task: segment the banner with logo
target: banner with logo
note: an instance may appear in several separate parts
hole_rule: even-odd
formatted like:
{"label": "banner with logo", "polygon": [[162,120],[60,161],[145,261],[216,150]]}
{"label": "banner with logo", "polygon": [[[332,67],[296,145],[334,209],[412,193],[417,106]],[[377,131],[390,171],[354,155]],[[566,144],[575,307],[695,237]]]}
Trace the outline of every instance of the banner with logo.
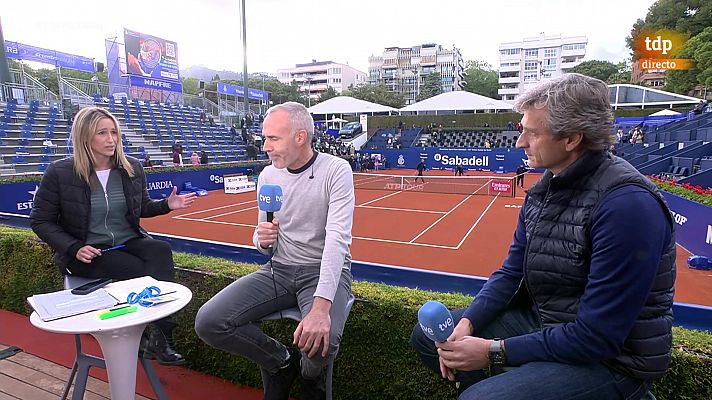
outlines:
{"label": "banner with logo", "polygon": [[712,258],[712,208],[677,196],[666,192],[661,192],[668,203],[675,224],[676,232],[676,242],[690,251],[694,255],[700,255]]}
{"label": "banner with logo", "polygon": [[[223,83],[219,83],[217,88],[219,94],[223,94],[241,97],[244,97],[244,87],[240,86]],[[269,97],[269,92],[251,88],[248,88],[248,98],[254,100],[267,101]]]}
{"label": "banner with logo", "polygon": [[426,169],[441,169],[454,170],[458,164],[466,170],[478,170],[504,173],[513,172],[522,164],[528,166],[527,158],[522,149],[508,148],[487,149],[483,148],[423,148],[413,147],[399,150],[373,150],[363,149],[358,153],[363,154],[377,153],[386,156],[388,163],[388,168],[399,168],[414,169],[421,160],[425,161]]}
{"label": "banner with logo", "polygon": [[164,80],[148,77],[129,75],[129,79],[131,86],[135,86],[161,90],[182,93],[182,84],[179,82]]}
{"label": "banner with logo", "polygon": [[21,60],[38,62],[53,65],[58,67],[82,71],[92,73],[96,72],[94,59],[38,47],[10,41],[5,41],[5,49],[7,58]]}
{"label": "banner with logo", "polygon": [[178,61],[178,51],[176,42],[170,41],[154,36],[133,31],[128,29],[124,29],[124,35],[126,58],[127,73],[135,77],[141,77],[170,82],[174,85],[180,85],[180,79]]}
{"label": "banner with logo", "polygon": [[[159,199],[167,197],[175,185],[180,192],[185,182],[189,182],[195,187],[209,190],[224,190],[224,175],[246,173],[250,167],[227,167],[225,168],[197,170],[191,171],[146,173],[147,187],[150,198]],[[28,216],[33,206],[34,197],[39,187],[39,182],[24,182],[26,183],[0,184],[0,214],[6,214]]]}

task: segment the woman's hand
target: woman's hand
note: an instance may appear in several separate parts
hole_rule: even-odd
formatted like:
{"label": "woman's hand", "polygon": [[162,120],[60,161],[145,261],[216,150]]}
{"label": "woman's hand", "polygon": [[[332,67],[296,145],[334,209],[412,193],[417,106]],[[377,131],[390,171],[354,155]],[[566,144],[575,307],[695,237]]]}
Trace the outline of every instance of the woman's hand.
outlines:
{"label": "woman's hand", "polygon": [[194,203],[196,199],[196,193],[191,193],[184,195],[177,195],[177,188],[175,185],[170,195],[167,200],[168,201],[168,205],[171,210],[181,209],[190,207]]}
{"label": "woman's hand", "polygon": [[94,258],[101,256],[102,253],[100,249],[95,248],[89,245],[84,245],[86,246],[81,247],[77,253],[76,258],[80,261],[84,263],[91,263]]}

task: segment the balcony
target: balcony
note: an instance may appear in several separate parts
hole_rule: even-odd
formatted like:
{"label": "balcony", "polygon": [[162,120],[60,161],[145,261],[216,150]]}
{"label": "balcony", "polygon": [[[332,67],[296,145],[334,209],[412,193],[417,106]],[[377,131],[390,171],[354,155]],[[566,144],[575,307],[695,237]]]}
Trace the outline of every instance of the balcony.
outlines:
{"label": "balcony", "polygon": [[519,83],[521,78],[517,76],[518,77],[499,78],[498,82],[501,84],[514,83]]}
{"label": "balcony", "polygon": [[499,71],[500,72],[519,72],[521,68],[521,65],[517,65],[515,66],[503,66],[505,67],[500,66]]}
{"label": "balcony", "polygon": [[515,94],[515,95],[520,93],[520,89],[518,88],[509,88],[505,89],[498,89],[498,94],[501,95],[506,95]]}

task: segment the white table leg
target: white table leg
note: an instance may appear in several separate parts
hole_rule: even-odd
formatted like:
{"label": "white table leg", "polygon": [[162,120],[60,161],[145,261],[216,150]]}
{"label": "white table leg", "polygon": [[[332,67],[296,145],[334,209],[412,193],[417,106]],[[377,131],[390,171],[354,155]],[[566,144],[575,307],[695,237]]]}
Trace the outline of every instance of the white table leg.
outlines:
{"label": "white table leg", "polygon": [[141,335],[147,324],[146,323],[110,331],[103,331],[91,333],[99,341],[104,357],[108,374],[111,396],[111,400],[134,400],[136,396],[135,392],[136,380],[137,358]]}

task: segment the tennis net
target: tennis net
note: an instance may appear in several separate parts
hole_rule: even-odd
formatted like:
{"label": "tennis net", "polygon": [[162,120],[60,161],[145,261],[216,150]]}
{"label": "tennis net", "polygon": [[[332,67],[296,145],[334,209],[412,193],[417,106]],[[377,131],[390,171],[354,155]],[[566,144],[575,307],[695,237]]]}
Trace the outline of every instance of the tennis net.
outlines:
{"label": "tennis net", "polygon": [[473,195],[504,196],[514,197],[515,193],[515,177],[501,176],[463,176],[459,177],[449,176],[423,176],[409,176],[361,173],[354,173],[353,176],[355,189],[403,191]]}

